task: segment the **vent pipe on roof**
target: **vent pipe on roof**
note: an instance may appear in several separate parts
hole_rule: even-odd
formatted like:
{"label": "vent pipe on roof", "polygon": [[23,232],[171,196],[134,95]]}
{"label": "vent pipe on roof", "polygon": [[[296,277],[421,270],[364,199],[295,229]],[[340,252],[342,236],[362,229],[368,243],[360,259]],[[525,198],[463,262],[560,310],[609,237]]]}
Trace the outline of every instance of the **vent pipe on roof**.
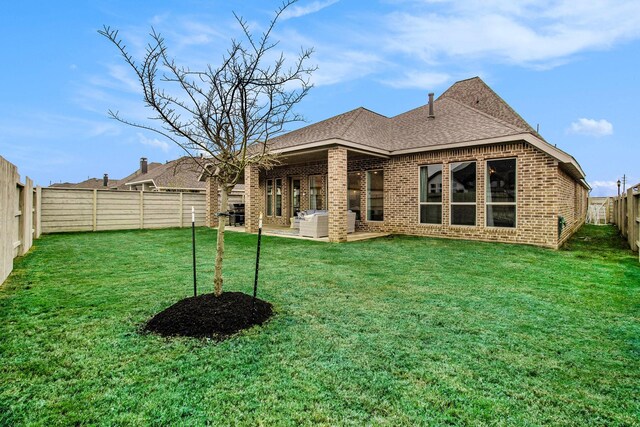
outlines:
{"label": "vent pipe on roof", "polygon": [[105,173],[103,177],[103,186],[106,187],[108,186],[108,174]]}
{"label": "vent pipe on roof", "polygon": [[429,115],[428,117],[432,119],[435,118],[434,111],[434,93],[429,93],[428,95],[429,103],[428,101],[429,111]]}
{"label": "vent pipe on roof", "polygon": [[140,160],[140,171],[142,174],[146,174],[148,170],[147,159],[148,158],[142,157]]}

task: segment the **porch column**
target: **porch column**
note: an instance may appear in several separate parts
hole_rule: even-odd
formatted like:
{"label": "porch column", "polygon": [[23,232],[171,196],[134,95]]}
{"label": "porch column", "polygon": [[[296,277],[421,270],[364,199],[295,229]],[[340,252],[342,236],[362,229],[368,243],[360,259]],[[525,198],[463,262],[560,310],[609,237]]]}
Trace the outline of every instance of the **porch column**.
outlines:
{"label": "porch column", "polygon": [[258,220],[260,212],[259,175],[259,170],[257,166],[252,165],[248,165],[245,169],[244,177],[245,181],[244,187],[245,195],[245,231],[253,233],[257,233],[258,229]]}
{"label": "porch column", "polygon": [[347,150],[342,147],[336,147],[328,150],[328,204],[329,216],[328,220],[329,230],[329,242],[346,242],[347,238],[347,199],[348,195],[347,182]]}
{"label": "porch column", "polygon": [[[216,213],[219,212],[219,205],[218,186],[216,181],[209,176],[206,181],[206,202],[205,225],[211,228],[217,227],[218,223]],[[188,207],[189,213],[190,211],[190,207]]]}

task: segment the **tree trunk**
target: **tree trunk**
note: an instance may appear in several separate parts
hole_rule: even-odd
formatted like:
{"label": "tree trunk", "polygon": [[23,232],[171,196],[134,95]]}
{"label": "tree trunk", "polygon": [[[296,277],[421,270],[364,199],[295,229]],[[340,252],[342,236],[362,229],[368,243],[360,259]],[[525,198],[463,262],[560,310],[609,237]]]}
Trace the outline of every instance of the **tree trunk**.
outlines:
{"label": "tree trunk", "polygon": [[[214,295],[217,297],[221,295],[223,291],[223,285],[222,268],[224,253],[224,235],[227,216],[218,216],[217,241],[214,280]],[[219,209],[222,212],[228,212],[228,196],[227,189],[224,185],[221,189],[221,201]]]}

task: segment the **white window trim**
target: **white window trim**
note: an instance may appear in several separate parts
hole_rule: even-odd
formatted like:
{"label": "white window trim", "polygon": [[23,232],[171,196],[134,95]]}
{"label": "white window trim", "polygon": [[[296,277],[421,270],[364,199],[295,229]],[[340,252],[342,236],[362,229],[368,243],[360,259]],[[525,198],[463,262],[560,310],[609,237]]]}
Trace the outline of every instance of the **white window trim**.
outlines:
{"label": "white window trim", "polygon": [[[365,190],[366,192],[365,197],[365,201],[366,215],[365,213],[366,222],[377,223],[384,223],[385,214],[384,211],[384,194],[385,196],[384,187],[385,189],[384,182],[384,169],[372,169],[366,171],[366,177]],[[383,174],[383,187],[382,191],[383,195],[383,220],[370,220],[369,217],[369,177],[371,172],[381,171]]]}
{"label": "white window trim", "polygon": [[[430,226],[432,227],[437,226],[442,227],[443,223],[444,212],[442,198],[441,196],[441,202],[420,202],[420,194],[421,172],[421,168],[430,166],[434,166],[441,165],[441,174],[445,173],[444,172],[444,163],[434,163],[432,164],[426,164],[418,165],[418,211],[417,222],[419,226]],[[421,223],[421,205],[441,205],[441,210],[440,223]],[[444,193],[444,183],[442,183],[443,189]]]}
{"label": "white window trim", "polygon": [[[484,226],[489,229],[508,230],[516,230],[518,227],[518,212],[519,210],[517,206],[518,198],[518,161],[517,157],[506,157],[504,158],[494,158],[485,160],[485,211]],[[493,161],[498,161],[501,160],[515,160],[516,181],[515,184],[515,202],[509,202],[487,203],[487,192],[489,189],[489,175],[488,162]],[[514,227],[504,227],[490,226],[486,225],[488,218],[488,211],[487,207],[490,205],[503,206],[515,206],[515,222]]]}
{"label": "white window trim", "polygon": [[[470,160],[460,161],[448,163],[449,167],[449,226],[456,227],[465,227],[469,228],[474,227],[478,227],[477,219],[478,211],[477,205],[478,193],[478,161],[474,159],[475,160]],[[452,186],[453,178],[453,165],[461,164],[462,163],[475,163],[476,167],[475,179],[476,183],[476,201],[472,203],[473,202],[453,202],[453,184]],[[460,224],[452,224],[453,216],[453,205],[460,206],[475,206],[474,225]]]}

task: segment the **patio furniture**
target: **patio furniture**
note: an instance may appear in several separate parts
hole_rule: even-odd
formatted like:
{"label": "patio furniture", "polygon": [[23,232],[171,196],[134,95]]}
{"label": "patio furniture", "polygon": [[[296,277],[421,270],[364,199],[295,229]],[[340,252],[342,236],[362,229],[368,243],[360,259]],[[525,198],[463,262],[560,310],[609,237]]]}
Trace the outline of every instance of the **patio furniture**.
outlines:
{"label": "patio furniture", "polygon": [[[317,238],[322,237],[328,237],[328,211],[313,211],[311,214],[310,211],[306,211],[305,215],[299,222],[299,235],[301,236]],[[353,233],[355,230],[355,224],[356,216],[355,212],[349,211],[347,213],[347,233]]]}
{"label": "patio furniture", "polygon": [[328,236],[328,213],[326,212],[315,212],[304,217],[299,224],[299,235],[303,236],[316,238]]}
{"label": "patio furniture", "polygon": [[356,232],[355,231],[355,230],[356,213],[349,210],[347,213],[347,232],[348,234]]}

